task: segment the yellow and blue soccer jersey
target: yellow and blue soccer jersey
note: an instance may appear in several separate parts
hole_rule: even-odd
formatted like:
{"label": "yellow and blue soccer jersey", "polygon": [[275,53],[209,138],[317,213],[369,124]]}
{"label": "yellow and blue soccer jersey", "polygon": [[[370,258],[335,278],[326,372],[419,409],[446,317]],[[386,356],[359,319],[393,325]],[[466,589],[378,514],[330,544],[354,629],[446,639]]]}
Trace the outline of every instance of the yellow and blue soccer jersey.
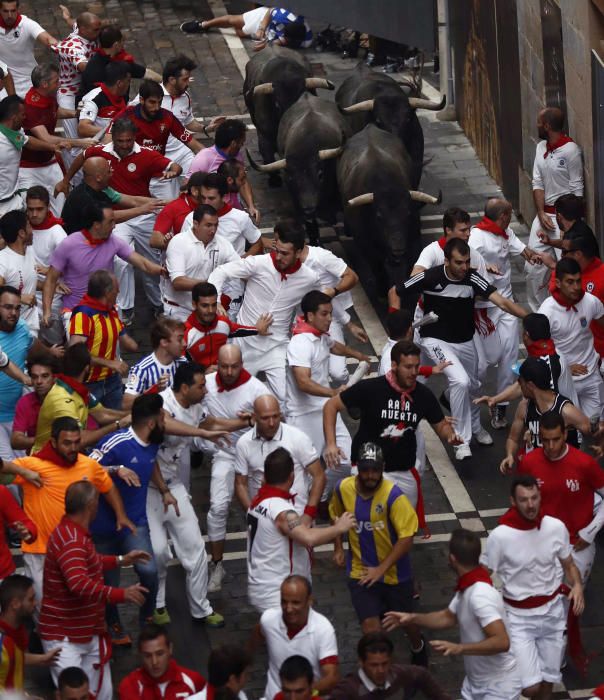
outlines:
{"label": "yellow and blue soccer jersey", "polygon": [[[332,518],[340,517],[345,511],[353,513],[357,521],[357,526],[348,532],[349,546],[347,568],[349,576],[353,579],[362,579],[365,567],[377,567],[391,551],[397,540],[415,535],[418,527],[418,521],[416,513],[409,501],[397,485],[385,478],[372,496],[367,498],[362,497],[356,490],[356,478],[352,476],[342,480],[335,489],[330,502],[329,510]],[[383,578],[384,583],[392,585],[410,580],[412,576],[409,556],[405,555],[392,565]]]}

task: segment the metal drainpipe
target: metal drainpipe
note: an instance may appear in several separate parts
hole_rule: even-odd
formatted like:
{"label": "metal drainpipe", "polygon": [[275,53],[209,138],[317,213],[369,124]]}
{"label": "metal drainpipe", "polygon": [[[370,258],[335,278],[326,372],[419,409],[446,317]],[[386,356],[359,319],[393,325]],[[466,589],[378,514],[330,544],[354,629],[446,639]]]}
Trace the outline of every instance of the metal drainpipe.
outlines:
{"label": "metal drainpipe", "polygon": [[454,79],[452,65],[452,54],[450,42],[449,17],[448,0],[437,0],[438,37],[439,41],[440,90],[442,94],[446,95],[446,107],[437,114],[437,119],[445,121],[454,121],[457,117],[454,102]]}

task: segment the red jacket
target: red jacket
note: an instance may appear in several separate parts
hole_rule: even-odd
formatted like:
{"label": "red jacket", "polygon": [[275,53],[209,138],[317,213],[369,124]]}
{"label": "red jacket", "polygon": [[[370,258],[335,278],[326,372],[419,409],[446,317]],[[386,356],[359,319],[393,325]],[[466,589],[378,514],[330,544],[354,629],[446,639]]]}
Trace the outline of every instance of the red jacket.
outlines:
{"label": "red jacket", "polygon": [[30,542],[33,542],[37,537],[37,530],[36,526],[32,520],[28,518],[8,489],[4,486],[0,485],[0,581],[13,573],[16,567],[11,555],[5,536],[6,527],[10,526],[17,521],[19,521],[24,524],[31,534]]}
{"label": "red jacket", "polygon": [[[118,692],[120,700],[178,700],[201,691],[206,685],[205,679],[198,673],[180,666],[175,660],[171,659],[166,673],[158,679],[154,679],[142,668],[136,669],[123,679],[119,686]],[[159,685],[168,682],[162,695]]]}

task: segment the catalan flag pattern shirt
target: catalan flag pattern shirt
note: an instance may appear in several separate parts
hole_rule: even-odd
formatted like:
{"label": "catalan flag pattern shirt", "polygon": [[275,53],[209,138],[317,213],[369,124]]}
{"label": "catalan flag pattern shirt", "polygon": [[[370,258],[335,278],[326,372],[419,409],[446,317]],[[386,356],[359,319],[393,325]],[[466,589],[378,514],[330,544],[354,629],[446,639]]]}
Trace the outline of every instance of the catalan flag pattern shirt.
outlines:
{"label": "catalan flag pattern shirt", "polygon": [[[357,521],[357,526],[348,532],[349,544],[347,570],[351,579],[361,579],[365,572],[366,567],[377,567],[391,551],[397,540],[413,536],[418,528],[417,516],[409,501],[397,485],[385,478],[371,497],[365,498],[357,492],[356,477],[352,476],[342,480],[337,486],[332,496],[329,508],[331,518],[337,518],[347,511],[353,513]],[[392,565],[383,578],[384,583],[392,585],[410,580],[412,576],[409,556],[405,555]]]}
{"label": "catalan flag pattern shirt", "polygon": [[4,622],[0,620],[0,690],[11,689],[23,689],[24,677],[24,654],[28,646],[28,634],[24,627],[16,629]]}

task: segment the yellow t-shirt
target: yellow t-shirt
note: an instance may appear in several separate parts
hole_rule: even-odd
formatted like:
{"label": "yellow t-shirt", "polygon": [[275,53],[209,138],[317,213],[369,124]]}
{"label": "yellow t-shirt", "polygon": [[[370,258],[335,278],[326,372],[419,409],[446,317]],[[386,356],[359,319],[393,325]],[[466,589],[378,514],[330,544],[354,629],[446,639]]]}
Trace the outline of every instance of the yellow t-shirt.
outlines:
{"label": "yellow t-shirt", "polygon": [[42,554],[46,553],[48,539],[65,513],[65,494],[68,487],[76,481],[88,480],[102,493],[106,493],[113,487],[113,481],[106,471],[99,463],[83,454],[79,454],[76,463],[69,467],[63,467],[34,456],[19,458],[13,461],[18,465],[39,473],[44,484],[40,489],[18,475],[13,483],[21,485],[23,490],[23,510],[35,523],[38,529],[38,538],[32,543],[22,542],[22,549],[24,553]]}

